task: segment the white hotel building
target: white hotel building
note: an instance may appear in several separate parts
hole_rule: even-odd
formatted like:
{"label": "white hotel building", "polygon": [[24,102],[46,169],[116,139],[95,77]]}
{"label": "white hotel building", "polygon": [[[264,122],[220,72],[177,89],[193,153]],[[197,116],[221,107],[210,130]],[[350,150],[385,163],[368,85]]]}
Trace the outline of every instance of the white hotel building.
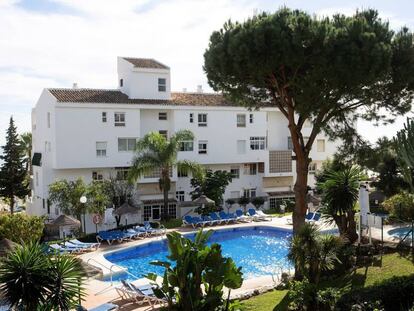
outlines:
{"label": "white hotel building", "polygon": [[[76,88],[68,89],[44,89],[32,113],[33,153],[33,199],[27,213],[55,218],[61,213],[48,203],[48,185],[58,179],[74,179],[81,177],[87,182],[112,176],[122,176],[131,164],[134,144],[137,139],[152,131],[157,131],[168,136],[181,129],[189,129],[195,134],[195,141],[184,144],[184,149],[178,154],[178,158],[195,161],[213,170],[227,170],[234,174],[233,180],[226,190],[224,199],[245,196],[267,196],[267,206],[275,206],[281,198],[292,197],[295,172],[286,118],[275,108],[265,108],[255,111],[231,104],[220,95],[203,93],[200,88],[197,93],[182,92],[176,93],[170,91],[170,68],[152,59],[118,57],[118,88],[105,90]],[[158,187],[158,180],[155,176],[141,179],[137,185],[138,198],[143,204],[138,221],[159,219],[162,195]],[[180,177],[175,170],[172,175],[170,212],[179,217],[187,212],[191,199],[190,177]],[[319,134],[311,152],[311,172],[320,167],[321,163],[335,152],[336,144]],[[310,175],[310,186],[315,182]],[[90,230],[95,231],[95,225]]]}

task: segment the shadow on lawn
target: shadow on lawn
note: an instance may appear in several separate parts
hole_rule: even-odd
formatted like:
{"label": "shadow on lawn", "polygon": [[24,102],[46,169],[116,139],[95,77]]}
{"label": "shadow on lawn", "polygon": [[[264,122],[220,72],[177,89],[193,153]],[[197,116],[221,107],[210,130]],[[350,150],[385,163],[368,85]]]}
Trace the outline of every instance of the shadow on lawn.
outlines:
{"label": "shadow on lawn", "polygon": [[281,301],[280,301],[278,305],[277,304],[273,310],[274,311],[283,311],[288,310],[288,306],[290,302],[290,298],[289,300],[288,295],[287,293]]}

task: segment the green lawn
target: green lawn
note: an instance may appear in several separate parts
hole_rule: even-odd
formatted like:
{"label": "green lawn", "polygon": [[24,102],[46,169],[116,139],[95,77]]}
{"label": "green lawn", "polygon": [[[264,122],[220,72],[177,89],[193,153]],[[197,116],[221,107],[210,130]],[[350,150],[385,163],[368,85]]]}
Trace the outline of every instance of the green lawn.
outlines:
{"label": "green lawn", "polygon": [[[371,266],[357,269],[353,274],[344,276],[334,280],[328,281],[322,283],[322,287],[337,287],[346,291],[347,290],[369,286],[395,276],[400,276],[414,274],[414,264],[411,257],[403,257],[396,253],[385,255]],[[286,310],[288,305],[287,290],[279,291],[275,290],[252,298],[244,301],[242,301],[242,310],[251,311],[255,310],[259,311]]]}

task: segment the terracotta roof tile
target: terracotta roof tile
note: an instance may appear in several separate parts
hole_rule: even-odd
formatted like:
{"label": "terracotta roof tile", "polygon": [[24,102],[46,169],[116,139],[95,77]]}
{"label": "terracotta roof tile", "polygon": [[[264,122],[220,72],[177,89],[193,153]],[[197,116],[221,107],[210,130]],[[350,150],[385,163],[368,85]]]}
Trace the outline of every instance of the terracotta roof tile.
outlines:
{"label": "terracotta roof tile", "polygon": [[118,90],[85,89],[49,89],[49,92],[56,98],[58,102],[83,103],[103,103],[126,104],[146,104],[165,105],[188,106],[238,106],[228,101],[222,94],[200,93],[171,93],[171,100],[143,99],[131,99],[125,94]]}
{"label": "terracotta roof tile", "polygon": [[133,58],[123,57],[123,59],[129,62],[135,66],[133,67],[144,68],[164,69],[169,69],[169,67],[153,59],[141,58]]}

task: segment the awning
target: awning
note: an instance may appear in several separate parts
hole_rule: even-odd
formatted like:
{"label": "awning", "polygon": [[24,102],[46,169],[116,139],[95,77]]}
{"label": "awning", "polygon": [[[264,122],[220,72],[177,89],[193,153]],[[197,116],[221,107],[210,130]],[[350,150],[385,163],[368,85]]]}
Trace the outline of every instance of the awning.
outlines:
{"label": "awning", "polygon": [[42,154],[40,153],[36,153],[36,151],[33,155],[32,160],[32,165],[34,166],[38,166],[40,167],[41,166],[41,162]]}
{"label": "awning", "polygon": [[[164,202],[164,200],[162,199],[147,199],[149,200],[142,199],[142,203],[145,205],[152,204],[163,204]],[[170,198],[168,201],[170,203],[175,203],[178,201],[175,199]]]}
{"label": "awning", "polygon": [[271,197],[293,197],[295,195],[293,191],[281,191],[279,192],[267,192],[268,196]]}

